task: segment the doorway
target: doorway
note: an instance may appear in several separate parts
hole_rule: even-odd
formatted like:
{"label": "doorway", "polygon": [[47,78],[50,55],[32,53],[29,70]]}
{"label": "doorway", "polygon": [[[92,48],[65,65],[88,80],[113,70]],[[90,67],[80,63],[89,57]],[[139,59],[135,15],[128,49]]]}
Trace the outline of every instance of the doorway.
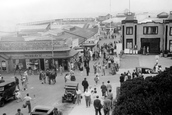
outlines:
{"label": "doorway", "polygon": [[141,38],[141,48],[145,47],[145,49],[149,48],[149,53],[155,54],[159,54],[160,52],[160,38]]}
{"label": "doorway", "polygon": [[40,59],[40,68],[41,70],[45,70],[44,63],[44,59]]}

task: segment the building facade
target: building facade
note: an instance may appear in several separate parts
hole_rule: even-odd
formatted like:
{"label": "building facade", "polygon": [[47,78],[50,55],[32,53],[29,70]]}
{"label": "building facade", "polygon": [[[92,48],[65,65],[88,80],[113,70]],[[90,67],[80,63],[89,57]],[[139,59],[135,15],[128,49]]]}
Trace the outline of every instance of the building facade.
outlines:
{"label": "building facade", "polygon": [[149,17],[148,16],[147,21],[139,22],[138,21],[132,13],[128,13],[128,14],[125,20],[122,21],[122,40],[123,48],[124,52],[129,53],[133,53],[133,50],[136,49],[140,52],[138,53],[143,53],[144,50],[149,53],[153,54],[157,54],[161,52],[168,52],[168,53],[172,52],[172,12],[170,12],[170,14],[168,18],[153,18]]}
{"label": "building facade", "polygon": [[69,47],[65,42],[66,41],[52,40],[40,40],[36,41],[1,41],[0,44],[0,65],[1,71],[5,71],[10,72],[15,70],[17,66],[22,69],[29,69],[29,68],[33,70],[45,70],[54,66],[57,68],[61,65],[63,65],[64,69],[64,70],[68,70],[68,62],[69,62],[77,55],[77,51],[74,50]]}

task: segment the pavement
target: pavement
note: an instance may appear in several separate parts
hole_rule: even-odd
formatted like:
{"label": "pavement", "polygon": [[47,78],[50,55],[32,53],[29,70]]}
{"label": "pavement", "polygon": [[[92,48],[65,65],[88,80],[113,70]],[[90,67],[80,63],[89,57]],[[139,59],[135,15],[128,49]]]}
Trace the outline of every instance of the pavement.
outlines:
{"label": "pavement", "polygon": [[[121,59],[121,65],[119,70],[116,75],[108,77],[110,80],[113,88],[112,91],[115,99],[116,97],[116,90],[120,85],[119,81],[119,77],[121,73],[129,71],[132,72],[135,67],[146,67],[153,68],[154,65],[156,61],[155,57],[158,57],[155,55],[123,55]],[[92,104],[90,108],[86,108],[85,100],[83,97],[81,104],[74,107],[69,114],[70,115],[94,115],[95,113],[94,107]],[[165,69],[165,67],[169,67],[172,66],[172,59],[170,58],[159,57],[158,61],[160,66],[161,65],[162,65],[162,69]],[[101,84],[97,85],[99,86],[96,86],[98,93],[99,97],[102,97],[101,96],[101,92],[100,87]],[[117,78],[114,81],[114,76]],[[101,102],[103,102],[103,99],[101,98]],[[103,81],[104,81],[104,79],[100,80]],[[103,113],[103,109],[101,112]]]}
{"label": "pavement", "polygon": [[[74,109],[71,111],[69,115],[91,115],[95,114],[95,110],[93,104],[93,102],[95,98],[92,98],[92,103],[90,107],[86,108],[86,105],[85,98],[83,97],[80,105],[76,105]],[[112,83],[111,86],[112,84],[112,89],[114,97],[116,97],[116,87],[119,87],[121,85],[118,83]],[[100,86],[102,85],[98,85],[95,87],[97,89],[97,93],[99,96],[99,100],[100,98],[102,105],[103,103],[103,99],[101,95],[101,93]],[[101,111],[103,115],[103,108]]]}

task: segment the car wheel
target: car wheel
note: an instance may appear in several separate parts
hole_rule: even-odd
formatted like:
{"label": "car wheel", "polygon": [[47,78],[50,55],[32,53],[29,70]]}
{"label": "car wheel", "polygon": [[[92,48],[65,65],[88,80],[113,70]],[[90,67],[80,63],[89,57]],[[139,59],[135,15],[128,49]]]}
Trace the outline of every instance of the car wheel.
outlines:
{"label": "car wheel", "polygon": [[5,104],[5,100],[3,99],[1,100],[0,101],[0,107],[3,107]]}

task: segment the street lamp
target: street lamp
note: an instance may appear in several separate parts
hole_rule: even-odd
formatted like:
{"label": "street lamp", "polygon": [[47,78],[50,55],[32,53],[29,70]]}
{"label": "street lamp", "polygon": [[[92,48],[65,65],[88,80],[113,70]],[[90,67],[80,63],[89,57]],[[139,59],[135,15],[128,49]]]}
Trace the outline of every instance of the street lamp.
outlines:
{"label": "street lamp", "polygon": [[54,58],[53,60],[54,54],[54,47],[53,36],[51,40],[52,48],[52,67],[54,64]]}

